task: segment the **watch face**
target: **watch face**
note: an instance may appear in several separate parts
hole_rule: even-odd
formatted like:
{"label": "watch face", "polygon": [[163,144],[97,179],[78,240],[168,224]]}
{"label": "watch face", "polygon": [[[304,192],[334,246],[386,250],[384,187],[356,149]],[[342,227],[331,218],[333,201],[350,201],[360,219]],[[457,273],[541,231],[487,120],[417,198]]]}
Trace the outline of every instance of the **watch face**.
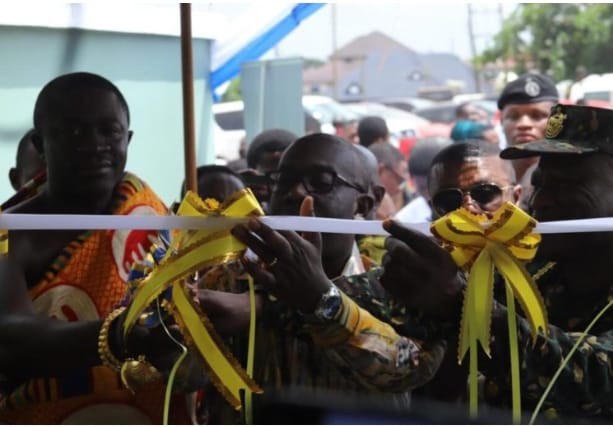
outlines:
{"label": "watch face", "polygon": [[328,300],[328,304],[326,306],[322,311],[322,316],[327,319],[330,320],[334,318],[340,308],[341,302],[340,296],[336,296],[334,297],[333,297]]}
{"label": "watch face", "polygon": [[327,293],[323,295],[317,308],[315,311],[316,316],[324,320],[332,320],[338,312],[340,308],[341,304],[341,297],[339,292],[337,288],[333,285]]}

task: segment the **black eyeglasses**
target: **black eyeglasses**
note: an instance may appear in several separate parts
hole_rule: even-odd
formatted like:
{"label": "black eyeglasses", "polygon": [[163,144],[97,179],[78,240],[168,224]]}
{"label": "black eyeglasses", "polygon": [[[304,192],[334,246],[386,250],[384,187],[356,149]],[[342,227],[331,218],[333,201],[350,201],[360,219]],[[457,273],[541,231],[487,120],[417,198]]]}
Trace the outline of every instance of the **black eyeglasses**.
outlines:
{"label": "black eyeglasses", "polygon": [[364,194],[366,191],[358,185],[351,183],[345,178],[333,171],[327,170],[315,170],[300,175],[291,173],[284,171],[279,171],[269,172],[267,175],[271,184],[271,190],[275,193],[281,193],[288,192],[297,182],[301,182],[305,189],[310,194],[322,194],[329,193],[339,182]]}
{"label": "black eyeglasses", "polygon": [[492,183],[480,183],[470,187],[467,191],[459,188],[446,188],[439,191],[432,197],[432,205],[439,215],[444,215],[461,207],[465,196],[467,195],[478,204],[481,209],[485,211],[494,211],[502,205],[503,197],[503,192],[512,187],[511,185],[505,187],[501,187]]}

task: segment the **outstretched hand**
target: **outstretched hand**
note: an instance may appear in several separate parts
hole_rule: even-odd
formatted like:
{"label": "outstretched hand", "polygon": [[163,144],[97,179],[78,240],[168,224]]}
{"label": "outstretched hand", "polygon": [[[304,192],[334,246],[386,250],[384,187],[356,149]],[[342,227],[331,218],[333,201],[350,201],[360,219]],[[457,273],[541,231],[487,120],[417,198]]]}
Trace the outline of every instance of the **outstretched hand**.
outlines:
{"label": "outstretched hand", "polygon": [[386,239],[386,248],[387,252],[383,259],[384,272],[381,278],[381,283],[390,293],[398,298],[408,306],[422,311],[429,314],[445,318],[454,318],[458,313],[461,306],[463,283],[458,274],[458,269],[449,253],[440,247],[434,240],[423,234],[406,228],[391,220],[387,220],[383,224],[384,229],[392,235]]}
{"label": "outstretched hand", "polygon": [[[237,225],[232,231],[233,235],[251,249],[259,258],[260,262],[253,262],[243,257],[243,265],[256,281],[266,287],[268,291],[294,308],[308,313],[313,311],[322,296],[330,288],[330,282],[323,269],[321,258],[321,235],[317,233],[298,233],[291,231],[276,231],[256,219],[251,219],[247,225]],[[313,198],[309,196],[304,199],[299,213],[303,216],[313,216]]]}

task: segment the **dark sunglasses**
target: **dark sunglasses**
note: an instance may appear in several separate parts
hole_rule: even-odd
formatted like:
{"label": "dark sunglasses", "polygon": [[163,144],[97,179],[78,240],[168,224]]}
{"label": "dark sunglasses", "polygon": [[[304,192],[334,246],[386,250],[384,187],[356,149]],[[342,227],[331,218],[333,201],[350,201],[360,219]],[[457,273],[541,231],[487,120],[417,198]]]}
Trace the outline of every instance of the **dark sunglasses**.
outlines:
{"label": "dark sunglasses", "polygon": [[463,190],[459,188],[446,188],[439,191],[432,197],[432,205],[439,215],[444,215],[461,207],[467,194],[473,201],[477,203],[482,210],[487,211],[492,211],[498,208],[502,204],[503,192],[512,187],[511,185],[505,187],[501,187],[492,183],[482,183],[471,186],[468,190]]}
{"label": "dark sunglasses", "polygon": [[317,170],[311,171],[301,175],[293,174],[283,171],[279,171],[269,172],[267,175],[271,184],[271,190],[275,193],[282,193],[289,192],[296,183],[301,182],[305,189],[310,194],[325,194],[330,192],[334,187],[340,183],[363,193],[367,192],[358,185],[351,183],[345,178],[333,171],[327,170]]}

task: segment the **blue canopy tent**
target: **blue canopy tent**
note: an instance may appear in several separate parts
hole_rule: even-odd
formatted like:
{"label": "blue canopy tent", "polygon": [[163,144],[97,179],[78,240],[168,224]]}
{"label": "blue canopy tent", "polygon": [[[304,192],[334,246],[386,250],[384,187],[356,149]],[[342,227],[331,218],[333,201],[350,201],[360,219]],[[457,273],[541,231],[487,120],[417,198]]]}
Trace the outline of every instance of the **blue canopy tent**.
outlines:
{"label": "blue canopy tent", "polygon": [[[242,47],[238,47],[234,49],[233,55],[223,56],[223,46],[219,46],[220,56],[219,61],[224,60],[220,65],[214,62],[219,58],[213,57],[213,66],[210,78],[210,83],[213,93],[225,83],[239,74],[241,64],[259,58],[295,29],[305,19],[325,5],[322,3],[298,3],[298,4],[286,6],[287,11],[283,10],[283,15],[279,18],[268,28],[262,28],[261,34],[251,39],[246,41]],[[217,54],[215,44],[213,55]]]}

